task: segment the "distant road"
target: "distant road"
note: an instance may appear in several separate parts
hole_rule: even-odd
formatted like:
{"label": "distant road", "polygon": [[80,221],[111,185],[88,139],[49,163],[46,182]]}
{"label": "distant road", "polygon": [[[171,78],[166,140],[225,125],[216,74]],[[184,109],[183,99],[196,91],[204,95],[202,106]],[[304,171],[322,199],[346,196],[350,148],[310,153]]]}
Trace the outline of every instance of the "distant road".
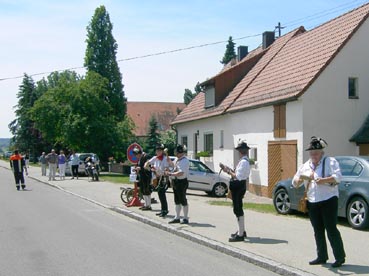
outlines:
{"label": "distant road", "polygon": [[276,275],[258,267],[220,253],[165,232],[130,219],[83,200],[27,178],[28,191],[16,191],[12,174],[4,168],[0,168],[0,276],[81,275],[125,275],[196,276],[227,275],[231,276],[244,275]]}

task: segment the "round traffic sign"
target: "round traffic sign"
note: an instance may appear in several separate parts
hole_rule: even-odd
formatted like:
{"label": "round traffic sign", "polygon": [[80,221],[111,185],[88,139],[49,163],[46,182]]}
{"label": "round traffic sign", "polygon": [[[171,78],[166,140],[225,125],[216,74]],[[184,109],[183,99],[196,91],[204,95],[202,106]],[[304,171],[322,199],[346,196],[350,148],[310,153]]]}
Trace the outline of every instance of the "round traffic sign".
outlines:
{"label": "round traffic sign", "polygon": [[132,163],[137,163],[139,161],[137,157],[134,155],[133,150],[133,149],[137,147],[141,149],[142,152],[142,148],[138,143],[134,143],[130,145],[127,149],[127,156],[128,160]]}

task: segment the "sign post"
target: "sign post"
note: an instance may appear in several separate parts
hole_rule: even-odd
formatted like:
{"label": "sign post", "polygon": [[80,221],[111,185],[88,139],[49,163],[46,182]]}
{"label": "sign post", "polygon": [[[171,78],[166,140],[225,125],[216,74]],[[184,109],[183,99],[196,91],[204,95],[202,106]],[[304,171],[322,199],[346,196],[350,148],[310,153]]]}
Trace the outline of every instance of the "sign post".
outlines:
{"label": "sign post", "polygon": [[[137,185],[138,183],[136,179],[136,174],[134,170],[133,171],[131,167],[130,181],[132,178],[132,180],[135,179],[133,182],[134,182],[134,192],[132,200],[128,203],[126,205],[127,207],[142,206],[143,206],[138,196],[138,187]],[[137,147],[138,148],[140,148],[142,152],[142,147],[137,143],[132,143],[127,149],[127,157],[130,162],[136,165],[139,160],[134,154],[133,149]]]}

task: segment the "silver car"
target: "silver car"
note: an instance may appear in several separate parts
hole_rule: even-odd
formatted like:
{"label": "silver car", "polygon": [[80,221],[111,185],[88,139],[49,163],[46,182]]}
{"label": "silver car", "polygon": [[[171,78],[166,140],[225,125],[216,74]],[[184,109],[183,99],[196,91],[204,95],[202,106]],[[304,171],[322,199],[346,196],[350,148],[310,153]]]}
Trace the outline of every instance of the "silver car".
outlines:
{"label": "silver car", "polygon": [[[356,229],[366,229],[369,225],[369,210],[368,206],[369,200],[369,156],[362,157],[346,156],[337,156],[336,158],[339,163],[342,175],[342,178],[339,186],[338,216],[346,218],[351,226]],[[273,201],[276,211],[281,214],[288,214],[298,209],[298,204],[304,193],[304,184],[297,189],[292,186],[292,178],[278,182],[275,186],[273,192]]]}
{"label": "silver car", "polygon": [[231,180],[227,177],[214,172],[202,162],[198,160],[193,159],[189,159],[190,164],[188,180],[189,182],[189,189],[196,190],[205,191],[207,194],[212,195],[217,197],[221,197],[225,196],[228,190],[229,180]]}

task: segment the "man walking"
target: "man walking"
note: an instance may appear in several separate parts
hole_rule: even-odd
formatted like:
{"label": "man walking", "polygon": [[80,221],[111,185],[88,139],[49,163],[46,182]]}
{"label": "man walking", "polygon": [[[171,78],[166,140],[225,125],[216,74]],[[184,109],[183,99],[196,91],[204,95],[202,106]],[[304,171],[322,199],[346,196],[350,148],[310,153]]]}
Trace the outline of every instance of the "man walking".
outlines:
{"label": "man walking", "polygon": [[46,176],[47,165],[47,161],[45,152],[42,152],[42,154],[39,159],[40,165],[41,163],[41,168],[42,176]]}
{"label": "man walking", "polygon": [[52,148],[51,153],[48,154],[46,158],[48,162],[49,166],[49,181],[54,180],[56,180],[56,178],[55,178],[58,161],[58,155],[56,154],[54,148],[53,150]]}
{"label": "man walking", "polygon": [[24,158],[20,155],[18,150],[15,150],[14,155],[13,154],[10,158],[10,165],[13,171],[15,179],[16,187],[19,192],[20,189],[20,185],[24,191],[26,187],[23,172],[25,169],[27,176],[28,174]]}

